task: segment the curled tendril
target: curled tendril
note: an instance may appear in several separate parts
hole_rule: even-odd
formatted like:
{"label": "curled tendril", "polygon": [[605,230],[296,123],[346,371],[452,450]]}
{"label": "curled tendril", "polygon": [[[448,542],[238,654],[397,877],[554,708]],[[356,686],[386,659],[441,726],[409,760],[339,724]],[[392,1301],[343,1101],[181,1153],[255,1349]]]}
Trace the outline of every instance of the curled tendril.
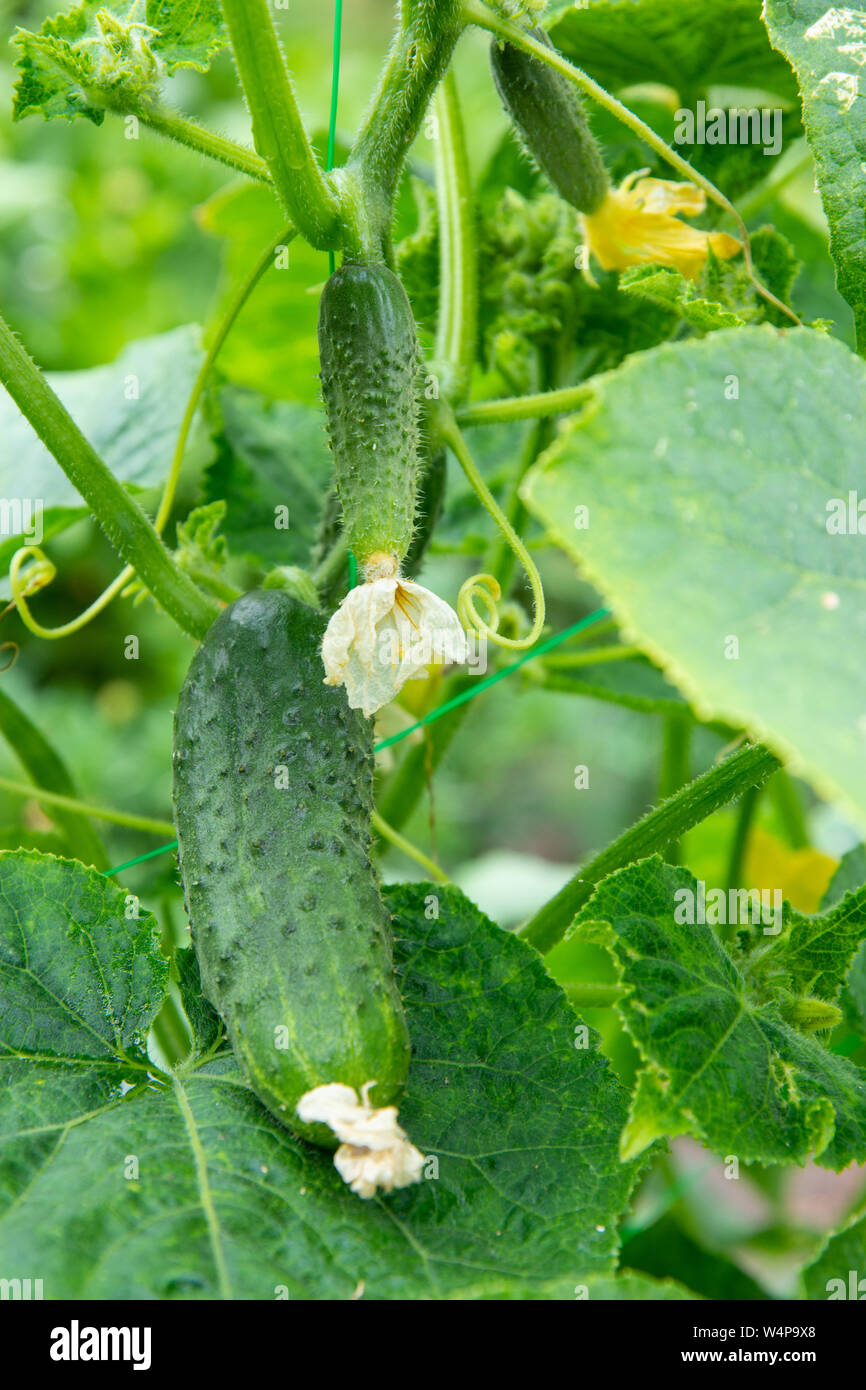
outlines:
{"label": "curled tendril", "polygon": [[73,620],[56,628],[46,629],[32,616],[27,599],[51,583],[57,574],[57,568],[38,546],[27,546],[16,551],[11,561],[9,573],[12,602],[25,626],[35,635],[43,638],[54,639],[69,635],[82,627],[105,608],[135,573],[131,567],[127,567],[93,603]]}
{"label": "curled tendril", "polygon": [[[465,627],[474,628],[484,637],[503,647],[520,650],[533,646],[543,630],[545,619],[545,600],[540,576],[528,550],[489,491],[480,474],[464,438],[452,414],[443,409],[440,416],[442,435],[453,451],[481,503],[496,522],[525,572],[533,594],[534,618],[530,632],[524,638],[509,638],[498,634],[499,614],[496,606],[501,597],[501,587],[493,575],[475,574],[462,585],[458,596],[457,609],[458,616]],[[476,599],[482,602],[487,611],[488,621],[480,615],[475,606]]]}
{"label": "curled tendril", "polygon": [[7,661],[0,667],[0,674],[4,673],[12,668],[16,662],[20,654],[20,649],[17,643],[11,642],[0,644],[0,652],[4,651],[11,650],[11,655]]}
{"label": "curled tendril", "polygon": [[[484,573],[478,573],[466,580],[459,591],[456,610],[462,625],[468,629],[472,627],[489,636],[497,634],[500,620],[497,604],[501,597],[501,587],[494,576]],[[475,598],[482,600],[487,610],[487,621],[480,617],[475,607]]]}

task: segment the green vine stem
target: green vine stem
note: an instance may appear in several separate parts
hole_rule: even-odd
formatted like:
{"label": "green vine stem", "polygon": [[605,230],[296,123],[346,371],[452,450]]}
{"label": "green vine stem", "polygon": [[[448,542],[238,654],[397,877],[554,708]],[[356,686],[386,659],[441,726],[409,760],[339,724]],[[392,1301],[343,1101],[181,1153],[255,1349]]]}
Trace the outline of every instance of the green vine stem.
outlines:
{"label": "green vine stem", "polygon": [[456,413],[457,422],[463,427],[507,422],[525,419],[544,418],[573,411],[585,404],[592,396],[594,389],[592,382],[584,382],[573,386],[517,397],[510,397],[471,403],[460,407]]}
{"label": "green vine stem", "polygon": [[762,785],[780,766],[779,758],[761,745],[749,745],[717,764],[642,818],[584,866],[523,928],[521,936],[544,954],[562,939],[575,917],[602,878],[634,861],[661,851],[670,843],[751,787]]}
{"label": "green vine stem", "polygon": [[702,188],[709,198],[733,218],[742,240],[744,260],[750,280],[759,294],[799,326],[800,321],[796,314],[761,283],[754,268],[748,231],[740,214],[734,206],[711,181],[662,140],[651,128],[587,74],[564,58],[556,49],[540,42],[530,34],[486,6],[482,0],[464,0],[464,13],[466,20],[502,38],[549,65],[576,85],[631,130],[656,153],[690,182]]}
{"label": "green vine stem", "polygon": [[466,23],[459,0],[401,0],[399,24],[379,84],[345,167],[338,176],[349,204],[354,206],[356,218],[362,219],[358,235],[368,255],[380,255],[389,242],[393,200],[406,155],[416,136],[435,89],[445,73],[459,37]]}
{"label": "green vine stem", "polygon": [[[28,793],[38,800],[45,791],[60,794],[72,800],[77,800],[75,784],[61,756],[29,718],[4,692],[0,690],[0,732],[34,783]],[[62,831],[72,856],[103,871],[109,863],[102,841],[85,815],[76,810],[61,807],[54,818]]]}
{"label": "green vine stem", "polygon": [[122,88],[116,97],[102,89],[95,89],[92,95],[94,104],[103,104],[112,114],[120,116],[131,115],[151,130],[184,146],[207,158],[215,160],[232,169],[253,179],[267,183],[272,182],[268,164],[257,154],[211,131],[179,113],[142,98],[125,100]]}
{"label": "green vine stem", "polygon": [[79,429],[47,381],[0,316],[0,380],[44,444],[81,495],[116,551],[135,571],[162,608],[190,635],[201,639],[219,612],[218,607],[179,569],[141,508],[121,485]]}
{"label": "green vine stem", "polygon": [[[256,285],[271,264],[277,248],[290,242],[297,233],[288,225],[265,250],[232,295],[217,327],[193,385],[185,408],[168,475],[153,526],[157,534],[161,535],[171,513],[190,431],[202,395],[217,357],[238,316]],[[54,628],[46,628],[33,617],[27,601],[28,595],[44,587],[55,578],[56,569],[38,547],[24,547],[14,554],[10,567],[10,581],[12,597],[22,621],[35,636],[50,640],[66,637],[81,629],[107,607],[135,577],[135,569],[128,565],[90,606],[74,619]],[[221,586],[209,576],[202,576],[202,585],[224,601],[230,601],[239,594],[229,586]]]}
{"label": "green vine stem", "polygon": [[321,250],[333,249],[341,240],[341,207],[318,163],[303,124],[288,71],[281,52],[267,0],[222,0],[222,8],[241,82],[251,114],[255,147],[269,168],[276,189],[295,226],[314,247]]}
{"label": "green vine stem", "polygon": [[[473,626],[484,636],[501,646],[516,650],[524,650],[534,645],[543,630],[545,619],[545,600],[540,575],[528,550],[493,497],[480,474],[466,442],[450,410],[440,404],[436,421],[440,439],[452,449],[478,498],[499,527],[524,569],[533,595],[534,617],[531,631],[524,638],[508,638],[498,634],[496,604],[501,596],[500,584],[491,574],[474,574],[461,588],[457,609],[458,615],[466,626]],[[479,615],[475,606],[475,598],[480,598],[488,610],[489,623]]]}
{"label": "green vine stem", "polygon": [[570,1002],[576,1009],[612,1007],[626,992],[621,984],[614,983],[587,982],[578,982],[564,984],[564,990]]}
{"label": "green vine stem", "polygon": [[478,301],[478,272],[477,235],[465,135],[456,82],[452,71],[444,78],[437,95],[436,184],[440,255],[439,309],[433,369],[447,374],[442,388],[450,401],[460,400],[468,391],[477,345]]}
{"label": "green vine stem", "polygon": [[117,810],[95,806],[71,797],[23,782],[0,777],[0,789],[36,800],[42,803],[84,816],[104,820],[131,829],[162,836],[175,833],[172,822],[135,815]]}
{"label": "green vine stem", "polygon": [[447,885],[450,881],[438,864],[384,820],[380,813],[374,810],[372,814],[372,825],[378,835],[410,858],[427,872],[433,881]]}

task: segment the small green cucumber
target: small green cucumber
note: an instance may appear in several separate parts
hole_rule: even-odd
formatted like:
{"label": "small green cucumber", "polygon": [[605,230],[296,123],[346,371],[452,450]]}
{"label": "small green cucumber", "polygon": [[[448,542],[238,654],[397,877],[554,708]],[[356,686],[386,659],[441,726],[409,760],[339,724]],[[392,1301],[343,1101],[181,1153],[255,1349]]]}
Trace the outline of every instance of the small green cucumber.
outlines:
{"label": "small green cucumber", "polygon": [[362,571],[374,554],[392,557],[395,568],[402,563],[410,547],[414,527],[418,481],[418,349],[416,327],[408,299],[399,278],[384,265],[346,262],[329,279],[322,294],[319,317],[319,341],[322,391],[335,466],[335,476],[347,539]]}
{"label": "small green cucumber", "polygon": [[372,722],[349,708],[344,689],[323,686],[320,653],[324,622],[320,615],[280,588],[249,592],[223,611],[199,646],[179,697],[174,729],[173,792],[182,882],[205,993],[223,1017],[236,1057],[261,1101],[289,1128],[330,1148],[337,1144],[328,1127],[301,1125],[294,1112],[300,1096],[317,1086],[337,1081],[357,1089],[374,1080],[373,1105],[397,1103],[406,1079],[409,1057],[408,1033],[393,968],[390,921],[370,858],[373,765]]}
{"label": "small green cucumber", "polygon": [[[597,144],[589,129],[581,101],[571,82],[542,61],[512,45],[494,40],[491,46],[491,61],[494,80],[501,99],[523,141],[527,151],[563,198],[583,213],[591,214],[601,205],[609,188],[608,176]],[[532,37],[549,47],[553,47],[543,29],[533,28]]]}

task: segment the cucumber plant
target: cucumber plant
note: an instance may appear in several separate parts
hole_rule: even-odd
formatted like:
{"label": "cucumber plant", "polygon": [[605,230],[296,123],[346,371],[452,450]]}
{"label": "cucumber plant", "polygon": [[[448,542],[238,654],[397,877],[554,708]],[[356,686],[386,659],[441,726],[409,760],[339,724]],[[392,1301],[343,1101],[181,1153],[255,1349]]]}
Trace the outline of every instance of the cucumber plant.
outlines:
{"label": "cucumber plant", "polygon": [[[128,139],[131,157],[186,161],[212,183],[196,223],[227,241],[227,276],[203,340],[183,327],[129,345],[114,366],[45,375],[26,348],[28,322],[0,318],[0,429],[15,455],[1,468],[11,692],[0,697],[0,730],[26,775],[0,779],[17,819],[0,848],[0,1280],[43,1269],[47,1297],[641,1299],[835,1297],[866,1243],[866,851],[866,777],[859,644],[866,636],[859,497],[866,280],[857,230],[866,207],[866,167],[844,151],[866,137],[857,91],[858,22],[843,11],[827,26],[811,1],[549,6],[538,0],[401,0],[390,47],[354,137],[338,138],[336,64],[327,141],[307,125],[292,73],[300,23],[261,0],[79,1],[34,29],[18,29],[14,113],[107,127],[70,140]],[[46,652],[67,650],[75,679],[123,632],[123,661],[139,660],[139,625],[188,673],[152,700],[155,721],[173,707],[173,821],[96,803],[101,748],[62,759],[44,732],[54,720]],[[474,878],[501,927],[450,882],[447,871],[517,832],[571,846],[572,866],[552,895],[528,857],[516,858],[522,892]],[[62,562],[90,573],[71,526],[90,516],[123,566],[80,615],[44,623]],[[687,1139],[768,1214],[746,1237],[733,1182],[726,1245],[699,1188],[686,1189]],[[169,104],[177,73],[219,125],[225,108],[224,49],[233,60],[253,148]],[[841,1176],[820,1233],[790,1227],[797,1169],[810,1162]],[[557,780],[543,752],[547,733],[567,750],[569,796],[542,826],[532,782]],[[711,90],[764,92],[760,110],[709,110]],[[113,710],[131,685],[111,667],[97,708]],[[25,472],[41,490],[38,528],[15,490]],[[649,808],[644,750],[658,727],[658,767]],[[768,157],[777,114],[785,141],[778,168]],[[786,1253],[778,1272],[759,1257],[770,1242]]]}

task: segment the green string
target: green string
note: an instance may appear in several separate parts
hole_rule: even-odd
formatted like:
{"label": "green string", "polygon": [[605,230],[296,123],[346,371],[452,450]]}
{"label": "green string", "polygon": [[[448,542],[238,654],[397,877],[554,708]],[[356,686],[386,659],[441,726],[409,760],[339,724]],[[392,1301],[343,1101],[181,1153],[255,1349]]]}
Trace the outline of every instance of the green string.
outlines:
{"label": "green string", "polygon": [[[334,167],[336,136],[336,127],[338,104],[341,48],[342,0],[335,0],[334,33],[332,56],[332,74],[331,101],[328,136],[326,170],[330,171]],[[329,262],[329,272],[333,274],[335,267],[335,254],[332,250],[328,252]]]}
{"label": "green string", "polygon": [[[542,656],[573,636],[609,615],[609,610],[600,608],[558,634],[552,636],[522,655],[518,659],[439,706],[408,727],[374,745],[374,752],[378,753],[402,740],[480,694],[516,671],[529,660]],[[104,872],[101,876],[111,876],[145,861],[176,849],[178,842],[174,842]]]}

